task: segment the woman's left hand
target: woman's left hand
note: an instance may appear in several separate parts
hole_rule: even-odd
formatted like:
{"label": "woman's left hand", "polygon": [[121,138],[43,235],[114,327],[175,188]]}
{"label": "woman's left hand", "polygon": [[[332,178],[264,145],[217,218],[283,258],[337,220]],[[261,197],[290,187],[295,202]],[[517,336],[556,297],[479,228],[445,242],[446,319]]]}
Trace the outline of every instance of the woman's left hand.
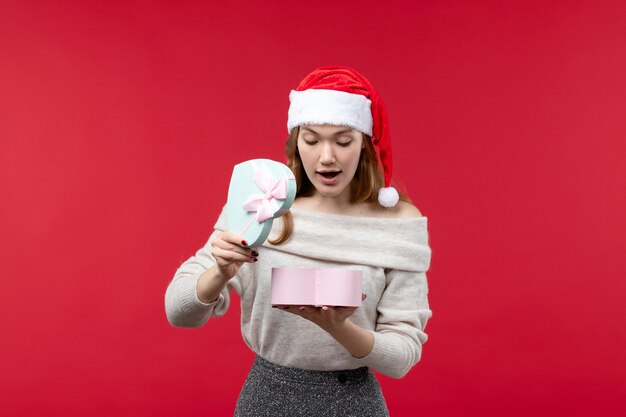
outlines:
{"label": "woman's left hand", "polygon": [[[356,358],[362,358],[369,354],[373,348],[375,341],[373,333],[355,324],[349,319],[354,313],[358,307],[336,307],[324,306],[320,307],[308,306],[280,305],[273,306],[279,309],[302,317],[314,323],[327,332],[349,352]],[[362,293],[362,300],[365,300],[366,295]]]}
{"label": "woman's left hand", "polygon": [[[276,305],[275,308],[300,316],[316,324],[322,328],[328,331],[338,324],[340,324],[353,315],[358,307],[324,306],[318,307],[307,305],[308,306],[286,305]],[[365,300],[366,295],[362,293],[362,300]]]}

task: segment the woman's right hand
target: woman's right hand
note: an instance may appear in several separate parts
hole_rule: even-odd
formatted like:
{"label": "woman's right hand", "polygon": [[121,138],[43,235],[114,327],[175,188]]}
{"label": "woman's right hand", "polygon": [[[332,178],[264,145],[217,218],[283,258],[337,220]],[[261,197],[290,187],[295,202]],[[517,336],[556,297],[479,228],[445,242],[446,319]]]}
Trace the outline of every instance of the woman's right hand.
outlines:
{"label": "woman's right hand", "polygon": [[211,243],[212,248],[211,253],[216,261],[216,266],[219,273],[225,280],[230,280],[237,272],[242,265],[246,262],[252,263],[257,261],[258,252],[251,248],[247,247],[247,243],[242,236],[231,232],[224,231],[219,233]]}

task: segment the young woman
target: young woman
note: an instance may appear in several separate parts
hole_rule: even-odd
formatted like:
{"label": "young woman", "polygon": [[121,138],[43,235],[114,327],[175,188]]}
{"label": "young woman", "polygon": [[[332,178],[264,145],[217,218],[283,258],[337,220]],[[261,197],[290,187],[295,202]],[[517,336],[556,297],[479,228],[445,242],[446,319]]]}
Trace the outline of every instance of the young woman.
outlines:
{"label": "young woman", "polygon": [[[430,263],[431,252],[428,243],[427,220],[410,202],[391,187],[391,148],[385,107],[368,80],[356,71],[346,67],[321,67],[308,75],[290,95],[286,152],[289,166],[295,174],[298,189],[291,211],[274,224],[268,241],[258,248],[249,248],[241,236],[226,230],[225,211],[221,214],[206,245],[180,266],[165,293],[166,316],[172,325],[180,327],[201,327],[211,317],[223,315],[228,309],[231,289],[241,297],[241,327],[244,340],[257,356],[237,402],[236,416],[277,416],[290,415],[313,416],[387,416],[388,412],[380,387],[371,370],[396,378],[404,376],[420,359],[423,345],[427,339],[424,329],[432,313],[428,306],[426,272]],[[363,276],[363,304],[357,308],[322,306],[271,306],[270,301],[271,267],[345,268],[362,270]]]}

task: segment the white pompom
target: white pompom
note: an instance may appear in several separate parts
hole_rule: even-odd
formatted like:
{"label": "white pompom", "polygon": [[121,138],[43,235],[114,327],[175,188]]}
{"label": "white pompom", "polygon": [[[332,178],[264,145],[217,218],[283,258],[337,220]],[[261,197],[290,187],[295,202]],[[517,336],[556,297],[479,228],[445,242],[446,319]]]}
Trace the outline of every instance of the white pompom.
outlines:
{"label": "white pompom", "polygon": [[397,191],[394,187],[384,187],[379,189],[378,198],[379,204],[385,207],[390,208],[395,206],[399,200],[399,195]]}

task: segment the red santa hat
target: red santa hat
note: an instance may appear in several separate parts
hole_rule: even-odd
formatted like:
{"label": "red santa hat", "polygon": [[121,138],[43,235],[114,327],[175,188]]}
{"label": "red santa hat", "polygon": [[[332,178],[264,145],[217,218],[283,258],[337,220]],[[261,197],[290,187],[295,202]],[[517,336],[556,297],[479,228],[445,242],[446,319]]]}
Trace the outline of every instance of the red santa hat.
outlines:
{"label": "red santa hat", "polygon": [[326,66],[315,70],[305,77],[296,89],[291,91],[287,125],[289,133],[295,127],[303,125],[321,125],[326,124],[351,127],[371,137],[373,143],[378,151],[378,156],[384,172],[384,188],[379,189],[378,200],[381,205],[387,207],[394,207],[399,199],[397,191],[390,185],[393,167],[388,118],[386,108],[375,89],[365,77],[353,69],[343,66]]}

